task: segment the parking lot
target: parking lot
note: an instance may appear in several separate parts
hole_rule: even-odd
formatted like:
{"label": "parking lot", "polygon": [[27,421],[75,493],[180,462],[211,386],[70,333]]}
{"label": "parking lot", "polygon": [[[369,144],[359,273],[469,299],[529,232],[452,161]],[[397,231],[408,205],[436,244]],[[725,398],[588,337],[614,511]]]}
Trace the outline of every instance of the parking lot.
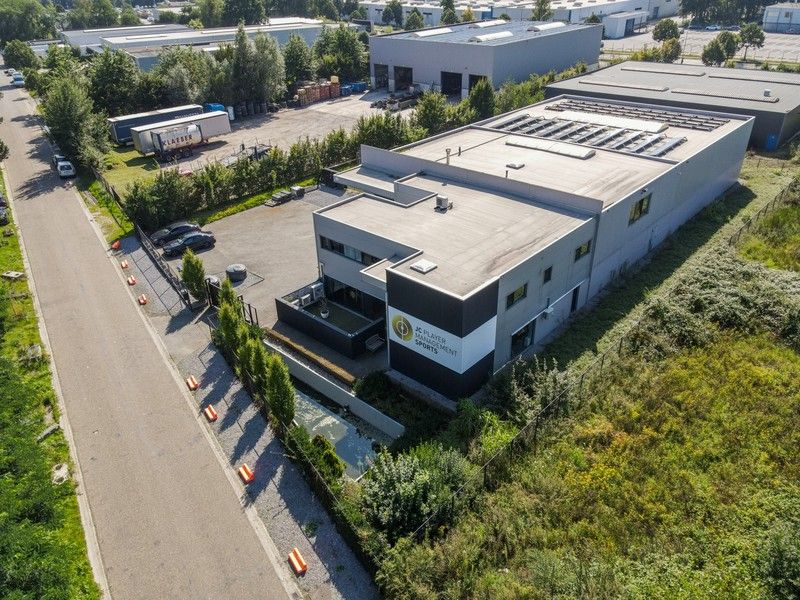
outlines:
{"label": "parking lot", "polygon": [[[766,60],[774,62],[800,62],[800,35],[772,33],[765,33],[765,43],[763,48],[750,48],[747,53],[747,58],[761,61]],[[649,25],[648,31],[617,40],[603,40],[604,51],[633,51],[646,47],[661,45],[652,39],[653,26]],[[699,56],[704,46],[718,35],[719,31],[691,30],[685,30],[680,39],[685,54],[692,56]],[[744,50],[740,50],[736,56],[740,58],[744,56]]]}
{"label": "parking lot", "polygon": [[[387,96],[386,91],[373,91],[362,95],[337,98],[312,104],[303,108],[287,108],[274,113],[262,114],[235,120],[231,124],[232,133],[213,140],[208,144],[195,149],[193,155],[179,161],[182,170],[193,171],[212,161],[225,159],[240,150],[242,145],[251,147],[257,144],[269,144],[287,149],[295,142],[306,137],[319,138],[341,127],[349,132],[361,116],[382,113],[380,109],[369,107],[376,100]],[[153,156],[143,157],[130,146],[112,151],[108,156],[117,166],[107,171],[106,177],[112,185],[122,190],[131,182],[140,177],[154,177],[159,167]]]}

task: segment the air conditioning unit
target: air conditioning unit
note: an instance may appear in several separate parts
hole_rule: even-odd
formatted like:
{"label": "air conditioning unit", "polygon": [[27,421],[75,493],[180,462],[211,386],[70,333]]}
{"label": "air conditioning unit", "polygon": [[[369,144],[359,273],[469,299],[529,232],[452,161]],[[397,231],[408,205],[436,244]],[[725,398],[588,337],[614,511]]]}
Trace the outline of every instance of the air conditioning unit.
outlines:
{"label": "air conditioning unit", "polygon": [[449,209],[454,205],[448,200],[450,199],[446,196],[439,193],[436,198],[435,210],[439,212],[445,212]]}
{"label": "air conditioning unit", "polygon": [[324,288],[322,282],[318,282],[311,285],[309,289],[310,289],[310,293],[313,301],[316,301],[324,297]]}
{"label": "air conditioning unit", "polygon": [[300,297],[300,305],[304,307],[310,305],[312,302],[312,298],[310,294],[305,294]]}

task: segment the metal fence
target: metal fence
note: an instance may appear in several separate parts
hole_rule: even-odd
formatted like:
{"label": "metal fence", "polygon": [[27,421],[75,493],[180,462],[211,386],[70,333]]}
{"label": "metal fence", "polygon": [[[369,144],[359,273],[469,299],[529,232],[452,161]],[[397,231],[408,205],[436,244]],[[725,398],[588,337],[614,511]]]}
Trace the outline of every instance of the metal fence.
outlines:
{"label": "metal fence", "polygon": [[[452,513],[456,505],[472,504],[481,489],[492,489],[503,479],[515,457],[523,450],[537,453],[540,429],[546,421],[560,414],[566,414],[582,405],[589,381],[598,378],[620,358],[625,354],[627,342],[643,323],[643,315],[609,348],[597,356],[589,366],[569,380],[559,392],[545,404],[537,412],[519,431],[514,437],[482,464],[475,474],[451,494],[449,498],[438,505],[433,512],[411,535],[421,540],[445,521],[448,510]],[[769,202],[746,220],[726,241],[729,246],[737,244],[742,234],[777,207],[796,197],[800,191],[800,176],[798,176]],[[668,296],[678,283],[661,293]]]}
{"label": "metal fence", "polygon": [[158,268],[167,281],[175,290],[186,305],[190,307],[190,296],[188,291],[179,276],[174,272],[172,268],[163,258],[161,254],[147,235],[138,224],[134,223],[136,237],[140,240],[142,247]]}

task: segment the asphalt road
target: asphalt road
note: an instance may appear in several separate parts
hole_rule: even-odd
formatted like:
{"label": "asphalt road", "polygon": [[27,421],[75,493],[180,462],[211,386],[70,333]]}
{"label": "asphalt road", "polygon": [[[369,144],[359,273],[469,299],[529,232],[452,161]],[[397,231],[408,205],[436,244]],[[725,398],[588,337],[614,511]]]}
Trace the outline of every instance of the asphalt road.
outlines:
{"label": "asphalt road", "polygon": [[109,589],[114,599],[218,598],[288,598],[278,574],[285,566],[269,559],[271,541],[253,525],[176,379],[90,224],[75,192],[60,181],[49,167],[50,149],[33,118],[33,105],[26,93],[12,88],[2,72],[0,137],[10,146],[10,156],[5,166],[14,196],[14,212],[24,240],[71,427]]}

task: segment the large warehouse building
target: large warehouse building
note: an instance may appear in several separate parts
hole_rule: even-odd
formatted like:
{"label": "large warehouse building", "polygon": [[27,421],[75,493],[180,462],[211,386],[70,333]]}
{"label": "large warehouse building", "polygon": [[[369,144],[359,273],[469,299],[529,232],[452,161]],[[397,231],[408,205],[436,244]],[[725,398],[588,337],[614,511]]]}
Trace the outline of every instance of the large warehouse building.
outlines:
{"label": "large warehouse building", "polygon": [[581,61],[589,65],[597,63],[601,45],[602,25],[567,25],[560,23],[539,23],[497,20],[463,24],[371,37],[370,42],[370,71],[373,88],[388,87],[389,91],[403,90],[413,85],[444,92],[448,95],[466,95],[475,83],[482,78],[487,78],[497,87],[507,80],[525,80],[532,74],[542,74],[552,70],[563,70]]}
{"label": "large warehouse building", "polygon": [[168,34],[180,32],[190,32],[194,31],[185,25],[175,24],[157,24],[145,26],[117,27],[62,31],[60,35],[63,42],[68,45],[79,50],[82,56],[103,51],[103,38],[112,37],[120,37],[128,35],[143,36],[152,36],[157,40]]}
{"label": "large warehouse building", "polygon": [[313,213],[321,281],[278,303],[278,318],[334,347],[346,335],[307,307],[324,292],[329,310],[347,310],[379,324],[388,338],[388,367],[449,397],[461,397],[475,391],[497,369],[549,336],[555,328],[625,270],[737,181],[754,119],[737,115],[563,96],[391,151],[362,145],[360,167],[335,175],[336,182],[364,192]]}
{"label": "large warehouse building", "polygon": [[624,62],[619,64],[587,74],[551,84],[546,91],[547,97],[569,94],[626,100],[639,100],[655,104],[706,110],[716,110],[755,117],[750,145],[772,151],[796,134],[800,129],[800,79],[796,74],[671,64]]}
{"label": "large warehouse building", "polygon": [[800,4],[796,3],[779,3],[765,7],[762,22],[762,27],[765,32],[790,33],[800,33]]}

